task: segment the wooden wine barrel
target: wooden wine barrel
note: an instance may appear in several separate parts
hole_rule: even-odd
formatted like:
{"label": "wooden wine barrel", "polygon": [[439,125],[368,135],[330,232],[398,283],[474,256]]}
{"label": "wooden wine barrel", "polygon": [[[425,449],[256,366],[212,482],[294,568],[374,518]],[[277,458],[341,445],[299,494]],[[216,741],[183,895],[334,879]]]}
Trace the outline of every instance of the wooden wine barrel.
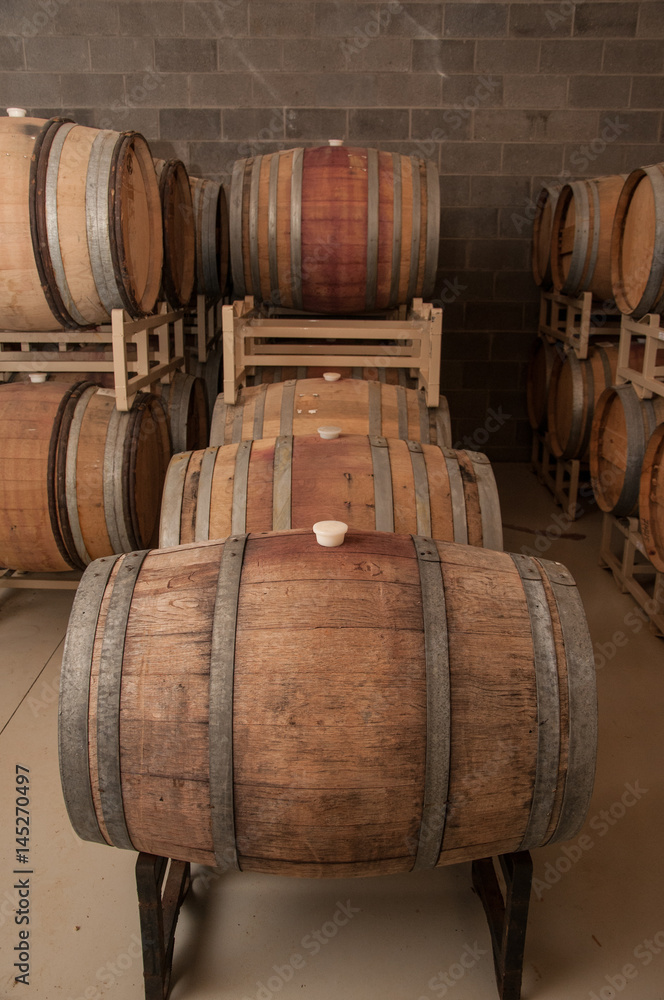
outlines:
{"label": "wooden wine barrel", "polygon": [[618,198],[611,241],[611,272],[613,295],[620,310],[639,319],[649,313],[661,313],[664,309],[664,182],[664,162],[634,170],[627,178]]}
{"label": "wooden wine barrel", "polygon": [[618,352],[617,344],[603,343],[590,347],[587,360],[579,360],[572,349],[568,347],[563,356],[555,359],[550,378],[547,412],[548,428],[551,449],[554,455],[567,459],[577,458],[583,460],[587,458],[595,406],[602,393],[615,382]]}
{"label": "wooden wine barrel", "polygon": [[476,452],[454,451],[419,442],[361,436],[343,436],[329,441],[316,437],[284,437],[244,442],[176,455],[169,466],[162,499],[160,547],[229,536],[238,532],[310,528],[318,519],[342,520],[355,528],[418,534],[439,539],[503,550],[499,497],[491,466],[486,456]]}
{"label": "wooden wine barrel", "polygon": [[191,375],[175,372],[171,383],[164,384],[158,383],[155,387],[155,392],[161,399],[166,409],[173,449],[176,453],[206,447],[209,434],[209,423],[207,399],[205,385],[202,379]]}
{"label": "wooden wine barrel", "polygon": [[551,272],[555,290],[568,295],[576,295],[586,290],[591,291],[595,298],[606,301],[613,301],[613,290],[611,278],[611,241],[613,222],[619,196],[626,175],[612,175],[589,180],[574,181],[564,185],[560,192],[553,219],[551,249]]}
{"label": "wooden wine barrel", "polygon": [[194,290],[196,265],[196,238],[192,197],[187,170],[182,161],[175,159],[168,160],[154,159],[153,163],[158,180],[162,212],[163,238],[163,261],[162,284],[163,296],[172,308],[179,309],[189,304]]}
{"label": "wooden wine barrel", "polygon": [[536,212],[533,224],[531,255],[532,272],[536,284],[546,289],[552,288],[552,281],[550,257],[551,251],[551,239],[553,219],[561,186],[544,184],[539,192],[536,203]]}
{"label": "wooden wine barrel", "polygon": [[194,214],[196,241],[196,255],[197,293],[205,296],[208,301],[216,301],[222,297],[228,285],[230,261],[229,238],[229,222],[227,202],[223,186],[219,182],[189,176]]}
{"label": "wooden wine barrel", "polygon": [[641,475],[639,501],[639,515],[640,529],[649,559],[660,573],[664,572],[664,424],[660,423],[650,438],[644,457]]}
{"label": "wooden wine barrel", "polygon": [[61,571],[82,567],[97,557],[128,551],[156,542],[162,488],[171,452],[165,410],[155,395],[139,393],[129,413],[117,411],[112,393],[85,382],[52,381],[41,384],[11,383],[0,387],[0,552],[0,563],[13,569],[38,572]]}
{"label": "wooden wine barrel", "polygon": [[600,508],[617,516],[630,516],[638,510],[640,479],[647,444],[657,425],[664,421],[664,397],[640,400],[630,383],[607,388],[596,403],[590,442],[590,470],[594,494]]}
{"label": "wooden wine barrel", "polygon": [[434,162],[378,150],[328,145],[324,147],[292,149],[236,161],[233,172],[230,197],[230,244],[234,294],[238,299],[248,295],[289,308],[324,313],[360,313],[391,308],[432,294],[437,267],[440,217],[439,173]]}
{"label": "wooden wine barrel", "polygon": [[407,388],[417,389],[417,380],[410,376],[407,369],[401,369],[378,367],[311,366],[307,367],[297,366],[256,367],[253,375],[247,377],[247,386],[275,383],[295,379],[321,378],[326,372],[334,372],[345,378],[353,378],[371,381],[377,381],[395,385],[401,385]]}
{"label": "wooden wine barrel", "polygon": [[152,311],[159,291],[162,265],[161,212],[158,187],[147,141],[136,132],[121,133],[80,126],[64,119],[0,118],[0,179],[2,190],[2,211],[0,215],[0,330],[46,331],[64,327],[83,327],[109,321],[112,308],[124,308],[135,318]]}
{"label": "wooden wine barrel", "polygon": [[438,408],[428,408],[423,392],[378,382],[350,379],[328,382],[321,378],[296,380],[239,389],[236,405],[225,405],[223,394],[217,397],[211,421],[210,445],[215,446],[268,437],[311,435],[322,425],[339,425],[344,433],[400,438],[404,440],[417,440],[446,447],[452,446],[448,403],[442,396]]}
{"label": "wooden wine barrel", "polygon": [[436,867],[569,839],[580,831],[593,786],[597,723],[593,652],[580,598],[570,574],[558,563],[415,537],[351,530],[340,548],[321,548],[310,530],[251,535],[99,560],[84,575],[73,606],[63,657],[60,704],[60,766],[65,801],[76,833],[87,840],[221,867],[307,877],[375,875]]}
{"label": "wooden wine barrel", "polygon": [[527,409],[530,425],[535,430],[544,430],[547,422],[547,404],[551,372],[558,352],[555,346],[542,338],[538,337],[535,343],[528,366],[526,390]]}

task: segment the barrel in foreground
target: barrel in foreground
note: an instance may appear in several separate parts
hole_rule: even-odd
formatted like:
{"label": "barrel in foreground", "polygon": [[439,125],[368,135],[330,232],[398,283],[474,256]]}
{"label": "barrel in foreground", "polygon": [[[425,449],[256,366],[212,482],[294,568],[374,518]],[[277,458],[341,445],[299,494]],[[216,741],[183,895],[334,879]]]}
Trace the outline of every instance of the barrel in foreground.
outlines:
{"label": "barrel in foreground", "polygon": [[84,575],[72,612],[63,660],[60,706],[60,764],[65,800],[74,828],[83,839],[221,867],[299,876],[363,876],[427,868],[534,847],[575,836],[585,817],[593,785],[596,738],[595,674],[590,639],[577,589],[564,567],[547,561],[407,536],[350,530],[340,548],[321,548],[311,531],[250,535],[97,561]]}

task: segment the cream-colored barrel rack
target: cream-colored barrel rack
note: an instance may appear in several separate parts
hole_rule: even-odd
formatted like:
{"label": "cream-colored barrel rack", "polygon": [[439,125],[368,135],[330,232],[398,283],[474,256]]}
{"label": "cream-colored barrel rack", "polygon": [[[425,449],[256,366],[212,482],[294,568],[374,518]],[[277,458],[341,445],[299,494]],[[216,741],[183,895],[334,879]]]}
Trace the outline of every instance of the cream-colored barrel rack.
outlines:
{"label": "cream-colored barrel rack", "polygon": [[439,405],[442,325],[442,310],[415,298],[410,309],[403,307],[382,317],[352,318],[325,317],[303,318],[295,313],[287,316],[272,314],[255,306],[253,296],[248,296],[222,308],[224,363],[224,400],[229,405],[234,405],[238,388],[245,385],[247,376],[253,374],[255,367],[305,366],[310,365],[407,369],[425,395],[427,406],[435,407]]}
{"label": "cream-colored barrel rack", "polygon": [[[117,410],[128,411],[137,392],[159,381],[168,381],[173,372],[184,367],[184,310],[170,311],[165,303],[161,303],[156,313],[138,320],[131,320],[123,309],[113,309],[110,324],[88,329],[45,331],[26,333],[11,331],[0,332],[0,379],[6,381],[10,373],[21,372],[32,374],[59,372],[113,372],[114,378],[116,403]],[[150,335],[157,335],[158,347],[151,350]],[[57,345],[57,350],[43,350],[45,344]],[[79,354],[73,347],[88,348]],[[130,345],[135,345],[135,351],[129,352]]]}
{"label": "cream-colored barrel rack", "polygon": [[[653,631],[664,638],[664,574],[656,564],[658,548],[652,535],[655,527],[651,520],[651,511],[644,510],[644,499],[652,488],[644,488],[645,469],[641,476],[641,491],[639,517],[619,517],[605,512],[600,550],[600,565],[610,570],[622,592],[629,592],[648,617]],[[622,316],[616,381],[618,385],[630,383],[639,399],[664,398],[664,365],[658,362],[658,353],[664,349],[664,328],[661,315],[648,314],[638,320],[626,315]],[[638,368],[632,367],[629,359],[634,338],[645,339],[643,355]],[[655,490],[651,499],[656,501],[660,491]],[[649,545],[656,545],[652,550],[653,559],[649,556]]]}

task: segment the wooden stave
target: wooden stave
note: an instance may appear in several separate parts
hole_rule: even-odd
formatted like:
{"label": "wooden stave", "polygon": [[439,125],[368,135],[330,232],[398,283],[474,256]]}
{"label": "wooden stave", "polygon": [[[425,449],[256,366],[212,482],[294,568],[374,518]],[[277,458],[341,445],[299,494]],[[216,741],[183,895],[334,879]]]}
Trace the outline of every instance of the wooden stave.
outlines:
{"label": "wooden stave", "polygon": [[[502,529],[498,494],[490,463],[481,453],[459,452],[417,442],[350,436],[324,442],[317,437],[276,439],[210,448],[178,455],[171,461],[164,486],[160,530],[160,547],[218,538],[246,531],[310,528],[315,519],[345,520],[351,527],[424,534],[443,540],[502,549]],[[278,442],[288,445],[285,496],[288,515],[284,524],[279,523],[280,499],[274,485],[278,480]],[[307,482],[317,481],[324,475],[326,501],[311,495]],[[387,479],[382,483],[375,449],[382,448],[387,458]],[[381,520],[380,502],[384,497],[388,509]]]}
{"label": "wooden stave", "polygon": [[[625,175],[611,175],[592,179],[569,182],[563,186],[559,194],[552,226],[550,259],[552,279],[555,290],[565,295],[577,295],[587,290],[591,291],[594,298],[613,303],[613,290],[611,280],[611,242],[614,216]],[[567,274],[564,267],[561,242],[565,234],[563,223],[572,204],[575,212],[574,243]]]}
{"label": "wooden stave", "polygon": [[[531,267],[535,283],[545,289],[550,289],[553,285],[550,260],[551,246],[551,229],[558,199],[562,185],[543,184],[536,201],[536,212],[533,222],[533,227],[531,249]],[[542,231],[543,219],[547,210],[550,217],[550,223],[548,232]],[[544,247],[546,247],[546,258],[544,263],[542,257]]]}
{"label": "wooden stave", "polygon": [[[176,159],[165,160],[153,159],[154,166],[158,179],[162,213],[163,251],[162,290],[165,299],[174,310],[188,306],[194,292],[196,273],[196,235],[193,202],[189,176],[183,161]],[[184,252],[178,263],[178,257],[182,248]]]}
{"label": "wooden stave", "polygon": [[[627,176],[617,203],[611,239],[611,277],[613,296],[620,311],[639,320],[649,313],[659,313],[664,307],[664,261],[656,249],[664,244],[664,164],[658,164],[637,168]],[[654,202],[654,216],[653,253],[647,280],[638,301],[629,300],[625,281],[633,271],[626,273],[624,265],[623,242],[630,209],[637,189],[647,179],[650,184]]]}
{"label": "wooden stave", "polygon": [[[550,448],[556,457],[568,459],[577,458],[583,460],[587,458],[595,404],[602,392],[614,383],[617,365],[618,344],[604,343],[591,346],[587,360],[579,360],[571,348],[567,348],[564,354],[556,358],[551,373],[547,406],[547,417]],[[572,379],[572,398],[564,400],[558,404],[558,384],[564,367],[569,365]],[[570,413],[572,420],[569,436],[565,442],[560,440],[558,405],[563,416]]]}
{"label": "wooden stave", "polygon": [[660,423],[655,429],[649,440],[645,451],[640,479],[639,496],[639,525],[648,558],[658,572],[664,572],[664,519],[658,498],[662,493],[661,481],[664,464],[664,424]]}
{"label": "wooden stave", "polygon": [[[322,660],[329,686],[337,683],[324,665],[333,653],[334,636],[330,632],[327,646],[320,655],[308,649],[309,633],[318,632],[331,612],[329,602],[321,611],[317,598],[319,585],[312,586],[312,575],[317,579],[316,560],[325,557],[324,587],[346,595],[348,602],[336,610],[340,615],[355,618],[358,592],[353,589],[363,567],[386,568],[380,587],[391,586],[389,580],[405,581],[414,574],[412,595],[421,593],[413,563],[414,546],[423,545],[431,551],[433,564],[442,568],[450,639],[447,646],[453,692],[457,689],[456,709],[451,715],[451,740],[453,768],[450,774],[450,792],[447,825],[442,832],[442,853],[435,851],[429,863],[437,866],[496,853],[528,848],[571,836],[578,832],[588,807],[594,770],[596,723],[592,651],[580,601],[569,575],[559,564],[462,546],[371,532],[350,532],[346,544],[321,558],[311,532],[290,532],[252,535],[248,537],[239,583],[239,610],[235,660],[235,693],[236,715],[234,720],[235,814],[239,866],[242,870],[269,871],[290,875],[311,876],[368,875],[412,869],[421,812],[424,744],[430,740],[426,727],[426,697],[423,703],[421,667],[424,651],[421,612],[417,612],[411,628],[417,632],[409,661],[421,668],[417,677],[403,676],[403,666],[399,666],[401,682],[411,685],[408,691],[396,691],[397,703],[407,705],[418,714],[415,721],[406,726],[391,719],[397,707],[391,704],[385,709],[374,702],[374,712],[388,714],[392,724],[399,727],[400,739],[413,744],[417,761],[414,771],[410,769],[411,797],[403,788],[403,772],[400,768],[401,790],[396,800],[387,787],[378,810],[382,828],[376,827],[374,842],[371,828],[360,812],[359,822],[369,840],[363,843],[357,857],[338,856],[340,841],[351,851],[350,841],[360,836],[355,826],[348,837],[348,815],[356,816],[359,806],[357,796],[351,800],[356,804],[346,811],[344,828],[341,834],[331,830],[326,857],[321,855],[321,845],[309,840],[311,826],[301,836],[302,842],[289,847],[289,856],[284,853],[283,839],[293,835],[292,830],[283,833],[284,821],[292,823],[298,808],[298,792],[293,789],[291,806],[270,797],[268,790],[263,805],[268,814],[263,827],[260,817],[261,805],[246,796],[251,767],[248,756],[255,755],[264,744],[269,757],[273,752],[271,731],[263,728],[259,743],[252,742],[245,694],[252,672],[246,672],[248,614],[255,620],[265,602],[246,604],[244,585],[261,586],[261,579],[276,579],[268,564],[279,569],[278,579],[283,580],[295,566],[296,581],[290,585],[300,602],[303,585],[312,597],[316,611],[308,626],[298,632],[294,641],[301,647],[294,651],[297,659],[318,664]],[[151,778],[141,805],[129,801],[149,779],[123,771],[124,808],[131,845],[136,849],[208,864],[234,867],[234,858],[211,841],[209,822],[209,794],[204,772],[209,765],[203,731],[197,722],[187,733],[163,730],[163,720],[174,715],[163,685],[149,689],[149,677],[142,681],[135,668],[127,665],[130,656],[137,656],[137,641],[146,636],[145,608],[150,588],[147,579],[158,580],[158,563],[168,561],[181,585],[197,587],[197,610],[189,611],[174,606],[172,628],[197,632],[205,659],[210,642],[210,618],[214,611],[214,595],[222,552],[229,543],[240,542],[244,548],[244,536],[234,536],[225,543],[215,542],[191,545],[149,553],[138,576],[139,584],[131,605],[132,612],[126,632],[123,695],[125,706],[123,746],[124,761],[143,758],[132,751],[132,739],[147,726],[148,740],[154,732],[154,743],[168,750],[158,763],[153,748],[146,746],[147,769],[164,776],[163,780]],[[513,706],[511,726],[518,717],[522,724],[521,734],[528,750],[517,749],[512,735],[510,761],[518,759],[524,773],[528,772],[528,794],[520,793],[518,811],[511,800],[517,778],[502,758],[505,754],[505,739],[496,739],[490,728],[504,724],[504,711],[499,721],[485,709],[481,726],[483,740],[488,736],[492,752],[490,774],[478,773],[476,756],[476,772],[461,775],[460,763],[463,757],[455,728],[468,708],[467,695],[458,694],[458,686],[471,676],[466,663],[469,658],[491,668],[488,686],[494,685],[498,673],[508,671],[512,677],[520,676],[523,689]],[[66,803],[74,827],[83,839],[111,840],[102,810],[103,804],[96,786],[96,737],[95,716],[91,714],[89,729],[90,764],[87,768],[87,746],[61,748],[61,770]],[[500,658],[496,640],[487,646],[486,639],[459,628],[459,617],[467,603],[457,590],[459,581],[464,580],[469,595],[487,573],[503,594],[482,611],[499,630],[505,626],[505,615],[500,613],[506,603],[515,609],[506,620],[523,619],[532,632],[535,652],[530,639],[525,645],[513,647],[515,659],[520,665],[518,672],[494,661]],[[300,806],[324,840],[328,824],[320,822],[320,808],[329,808],[339,817],[352,791],[351,785],[333,807],[324,782],[320,782],[320,802],[300,796]],[[499,833],[494,815],[488,825],[462,814],[471,802],[477,804],[480,798],[472,782],[478,782],[483,796],[498,794],[499,808],[504,808],[506,814],[498,817]],[[61,706],[72,703],[73,675],[78,674],[77,685],[90,671],[90,663],[81,662],[66,648],[62,673]],[[177,688],[184,718],[199,719],[200,711],[188,711],[186,706],[196,700],[207,702],[207,680],[198,673]],[[165,819],[159,831],[154,820],[147,819],[151,811],[150,802],[165,801],[164,811],[180,805],[181,815]],[[537,725],[537,714],[545,712],[545,681],[553,682],[559,717],[557,730],[550,717],[550,701],[541,725]],[[350,695],[336,704],[352,716],[344,725],[345,740],[352,744],[356,739],[354,698]],[[161,664],[164,641],[154,634],[147,636],[152,644],[142,658],[144,664]],[[141,721],[138,730],[131,711],[131,700],[142,696],[144,704],[154,711],[151,719]],[[197,824],[191,808],[183,808],[193,779],[203,820]],[[386,607],[377,596],[371,605],[371,624],[384,622]],[[100,602],[100,629],[97,633],[97,647],[103,633],[111,582]],[[96,577],[90,570],[85,575],[76,600],[83,603]],[[90,802],[81,805],[81,791],[73,777],[77,774],[84,783],[91,780]],[[395,646],[384,633],[382,657],[387,663],[392,661]],[[339,772],[349,768],[347,760],[339,759],[334,764],[336,786],[345,787]],[[394,620],[394,611],[390,609],[390,633],[396,642],[402,641],[404,634]],[[259,699],[282,668],[278,661],[274,672],[258,686]],[[535,628],[533,593],[539,600],[543,622]],[[264,772],[264,781],[271,775],[272,786],[280,784],[276,765]],[[60,738],[65,741],[72,719],[61,718]],[[168,768],[174,766],[181,778],[177,795]],[[396,817],[391,814],[403,810],[408,824],[397,829]],[[76,713],[87,713],[88,699],[77,699]],[[550,787],[543,793],[540,780],[544,778],[545,762],[548,769]],[[183,745],[190,745],[193,765],[181,755]],[[91,703],[95,712],[97,687],[93,677]],[[378,677],[376,682],[384,693],[393,691],[390,682],[385,686]],[[253,645],[266,641],[252,628]],[[375,729],[371,740],[387,739],[380,729]],[[287,726],[279,730],[279,738],[296,732]],[[294,704],[288,711],[295,726],[297,711]],[[472,696],[472,710],[477,717],[477,693]],[[376,802],[369,795],[368,813],[376,809]],[[74,607],[71,625],[80,625]],[[492,780],[494,764],[502,780]],[[535,806],[535,792],[540,781],[540,799]],[[96,631],[97,614],[91,616],[92,630]],[[548,640],[542,641],[543,628],[549,628]],[[568,698],[572,707],[568,721],[566,707]],[[402,847],[397,854],[394,849],[395,838]],[[571,770],[565,782],[569,753]],[[172,589],[162,586],[160,593],[172,593]],[[269,715],[272,693],[266,696]],[[265,709],[258,706],[258,717],[262,719]],[[397,559],[399,569],[390,564],[393,557]],[[351,583],[341,584],[351,572]],[[364,765],[375,768],[375,762],[364,761]],[[237,844],[234,840],[228,847],[232,851]],[[154,610],[154,597],[150,597],[150,607]],[[139,815],[146,815],[142,828]],[[394,823],[394,831],[383,831]],[[255,570],[257,557],[263,560]],[[349,757],[356,757],[351,745]],[[157,697],[146,696],[150,689]],[[353,570],[347,569],[352,557]],[[283,766],[288,767],[286,753]]]}
{"label": "wooden stave", "polygon": [[[596,403],[590,439],[590,472],[594,495],[600,509],[617,517],[628,517],[638,512],[640,482],[645,454],[648,442],[658,424],[664,419],[664,399],[639,399],[631,383],[606,388]],[[623,423],[625,431],[624,447],[618,458],[624,459],[624,469],[610,461],[605,451],[615,444],[615,435],[621,438]],[[620,431],[614,431],[609,442],[605,439],[607,419],[610,419],[610,410],[618,406],[622,415]]]}
{"label": "wooden stave", "polygon": [[[341,424],[344,433],[357,433],[416,440],[451,448],[451,427],[447,400],[441,396],[438,408],[428,408],[422,391],[362,380],[344,379],[329,384],[323,378],[290,381],[240,389],[235,406],[227,406],[222,395],[218,396],[213,408],[210,431],[210,445],[214,446],[263,437],[264,433],[272,437],[315,433],[320,424]],[[273,415],[265,419],[265,406],[269,410],[278,407],[281,415],[278,423]],[[309,394],[312,403],[319,401],[316,406],[296,405]],[[356,404],[356,413],[351,424],[348,412],[348,404]],[[325,405],[321,417],[317,416],[321,400]],[[284,399],[292,399],[292,407],[285,403]],[[389,415],[384,412],[384,405],[389,407]],[[335,396],[341,401],[335,405]],[[305,408],[314,412],[305,414]]]}
{"label": "wooden stave", "polygon": [[[395,157],[372,150],[328,146],[306,150],[296,149],[237,161],[234,167],[229,208],[232,276],[237,298],[246,294],[290,308],[335,314],[392,308],[418,294],[425,298],[433,293],[438,252],[439,218],[439,181],[436,167],[414,157]],[[352,187],[352,172],[348,164],[360,159],[381,165],[374,170],[365,167],[367,193],[374,212],[367,211],[368,242],[360,265],[370,278],[353,292],[343,283],[339,269],[333,270],[340,291],[331,296],[328,278],[328,298],[314,289],[317,264],[326,260],[319,252],[330,232],[308,220],[312,211],[303,209],[303,204],[317,201],[308,194],[308,177],[318,170],[333,172],[346,167],[346,183]],[[401,216],[398,236],[393,231],[389,242],[393,252],[399,247],[401,265],[380,253],[376,264],[376,241],[386,247],[385,222],[375,218],[379,208],[393,192],[397,161],[399,166],[399,184],[414,176],[413,167],[417,164],[417,185],[423,192],[419,210],[410,217],[421,228],[416,250],[405,230]],[[403,270],[408,260],[411,273],[400,278],[395,287],[395,271]],[[290,232],[289,247],[279,246],[279,232]],[[276,271],[287,272],[275,288],[273,280]],[[290,179],[282,177],[282,164],[290,173]],[[290,190],[288,207],[280,201]],[[357,243],[349,238],[347,244],[341,240],[342,247]],[[382,196],[372,191],[377,182]],[[276,157],[279,165],[275,171],[271,169]],[[343,226],[338,215],[337,230]],[[289,226],[283,213],[289,212]],[[378,284],[374,296],[374,275]]]}
{"label": "wooden stave", "polygon": [[206,446],[209,434],[208,404],[205,383],[202,378],[176,371],[170,383],[158,383],[154,388],[155,394],[161,398],[167,412],[173,452],[179,452],[198,449]]}

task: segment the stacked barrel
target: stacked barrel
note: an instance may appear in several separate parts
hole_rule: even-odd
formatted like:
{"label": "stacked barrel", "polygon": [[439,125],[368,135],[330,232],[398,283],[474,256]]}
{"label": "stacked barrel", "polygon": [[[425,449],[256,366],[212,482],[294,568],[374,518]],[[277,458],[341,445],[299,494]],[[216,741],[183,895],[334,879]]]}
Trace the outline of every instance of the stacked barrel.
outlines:
{"label": "stacked barrel", "polygon": [[[573,837],[585,817],[593,782],[596,730],[593,656],[580,599],[571,577],[559,563],[503,553],[499,503],[491,466],[484,455],[451,449],[447,405],[430,410],[412,384],[365,369],[320,372],[314,365],[302,371],[259,372],[232,405],[216,400],[209,447],[176,454],[168,467],[161,514],[161,548],[99,559],[84,575],[72,610],[63,662],[60,709],[60,761],[64,794],[73,826],[83,839],[221,867],[308,877],[363,876],[429,868]],[[426,286],[438,230],[435,167],[372,151],[328,147],[239,162],[229,209],[235,287],[288,302],[339,310],[345,281],[353,311],[401,300]],[[336,252],[306,271],[300,266],[314,245],[352,248],[349,267]],[[341,544],[322,538],[323,522],[342,523]],[[314,183],[338,193],[315,211]]]}
{"label": "stacked barrel", "polygon": [[[664,433],[664,382],[661,394],[639,391],[629,382],[615,383],[620,350],[621,366],[641,370],[645,351],[654,351],[656,367],[664,366],[664,351],[622,332],[621,343],[593,340],[587,359],[580,360],[571,348],[556,347],[542,339],[537,341],[528,375],[528,412],[534,431],[547,433],[550,448],[555,456],[589,461],[593,488],[599,508],[618,517],[638,516],[647,553],[656,569],[664,570],[664,478],[659,473]],[[658,320],[664,306],[664,163],[636,169],[629,174],[571,182],[557,190],[546,185],[539,194],[533,236],[533,275],[537,284],[571,297],[590,290],[599,309],[617,306],[623,315],[637,321],[653,313]]]}
{"label": "stacked barrel", "polygon": [[[199,293],[212,303],[226,291],[229,266],[227,210],[222,186],[214,182],[190,177],[180,160],[153,161],[147,141],[139,133],[90,128],[62,118],[41,121],[13,108],[10,116],[0,119],[0,137],[3,213],[0,222],[0,327],[5,342],[30,340],[46,359],[50,343],[41,343],[39,333],[80,329],[84,331],[110,322],[112,310],[121,308],[134,320],[153,313],[160,298],[173,310],[188,307]],[[94,369],[112,360],[112,353],[73,346],[51,357],[74,360],[76,372],[33,377],[16,372],[10,384],[0,386],[0,510],[0,565],[19,571],[62,571],[85,566],[91,559],[155,543],[165,471],[172,451],[206,446],[209,429],[209,409],[204,381],[176,371],[149,393],[139,392],[128,414],[114,409],[113,376]],[[80,375],[81,363],[89,363],[89,372]]]}

